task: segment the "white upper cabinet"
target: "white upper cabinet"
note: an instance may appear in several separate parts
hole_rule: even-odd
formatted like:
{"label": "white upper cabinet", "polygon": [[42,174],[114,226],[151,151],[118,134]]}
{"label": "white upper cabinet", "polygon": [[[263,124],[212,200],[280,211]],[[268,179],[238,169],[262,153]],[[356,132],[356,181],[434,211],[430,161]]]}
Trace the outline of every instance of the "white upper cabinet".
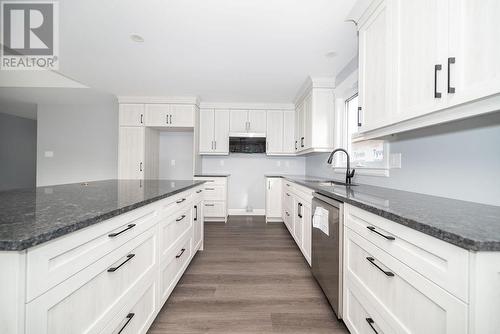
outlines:
{"label": "white upper cabinet", "polygon": [[247,132],[248,128],[248,110],[239,110],[235,109],[230,111],[230,132],[237,133]]}
{"label": "white upper cabinet", "polygon": [[168,104],[146,104],[146,126],[155,127],[194,127],[194,119],[195,105]]}
{"label": "white upper cabinet", "polygon": [[213,153],[214,130],[215,126],[214,109],[200,109],[200,113],[199,136],[199,149],[200,153]]}
{"label": "white upper cabinet", "polygon": [[267,144],[266,153],[269,155],[283,152],[284,127],[283,116],[283,111],[278,111],[274,110],[267,112],[267,131],[266,140]]}
{"label": "white upper cabinet", "polygon": [[[394,5],[388,9],[393,11],[394,16],[392,29],[393,34],[394,80],[395,89],[394,93],[396,114],[394,121],[412,118],[444,107],[446,103],[445,79],[447,71],[443,62],[447,53],[447,1],[437,0],[421,0],[417,1],[397,0],[387,0]],[[374,67],[378,64],[373,64],[372,68],[366,68],[367,71],[376,71]],[[379,113],[384,112],[380,108]],[[383,125],[383,121],[378,125]],[[387,85],[387,82],[381,84]]]}
{"label": "white upper cabinet", "polygon": [[374,13],[359,27],[359,81],[358,85],[359,89],[359,105],[362,106],[358,111],[358,125],[361,131],[368,129],[374,128],[382,124],[392,121],[392,116],[387,96],[390,90],[386,88],[387,79],[390,74],[388,65],[389,59],[388,44],[388,17],[386,3],[382,2]]}
{"label": "white upper cabinet", "polygon": [[334,132],[334,80],[330,78],[309,78],[296,101],[295,138],[294,147],[297,153],[326,152],[333,150]]}
{"label": "white upper cabinet", "polygon": [[266,111],[264,110],[249,110],[248,113],[248,132],[259,133],[266,133]]}
{"label": "white upper cabinet", "polygon": [[218,154],[229,154],[229,139],[230,117],[230,110],[216,109],[214,113],[215,122],[214,131],[214,152]]}
{"label": "white upper cabinet", "polygon": [[266,140],[267,144],[266,153],[268,155],[295,155],[294,140],[295,142],[294,133],[294,111],[271,110],[267,110],[267,119]]}
{"label": "white upper cabinet", "polygon": [[243,133],[247,132],[260,133],[266,133],[266,110],[245,110],[233,109],[230,113],[230,133]]}
{"label": "white upper cabinet", "polygon": [[[293,154],[295,151],[295,138],[294,134],[295,126],[295,113],[292,111],[284,111],[283,114],[283,153]],[[269,130],[267,134],[269,137]]]}
{"label": "white upper cabinet", "polygon": [[196,107],[194,105],[172,104],[170,108],[171,119],[168,126],[177,127],[194,127],[194,119],[195,119],[194,115]]}
{"label": "white upper cabinet", "polygon": [[405,0],[373,0],[359,19],[359,96],[362,113],[359,140],[370,139],[500,110],[500,45],[498,41],[500,34],[500,25],[496,22],[500,7],[500,2],[493,0],[478,1],[470,0],[443,1],[437,0],[409,1]]}
{"label": "white upper cabinet", "polygon": [[119,104],[119,126],[144,126],[145,120],[145,111],[144,104]]}
{"label": "white upper cabinet", "polygon": [[455,0],[449,2],[449,21],[450,50],[447,56],[446,63],[450,76],[448,86],[454,93],[449,93],[449,106],[486,97],[500,92],[500,26],[497,21],[500,10],[500,1],[496,0]]}
{"label": "white upper cabinet", "polygon": [[230,122],[229,114],[229,110],[215,109],[200,109],[200,117],[199,146],[200,154],[229,154],[229,126]]}

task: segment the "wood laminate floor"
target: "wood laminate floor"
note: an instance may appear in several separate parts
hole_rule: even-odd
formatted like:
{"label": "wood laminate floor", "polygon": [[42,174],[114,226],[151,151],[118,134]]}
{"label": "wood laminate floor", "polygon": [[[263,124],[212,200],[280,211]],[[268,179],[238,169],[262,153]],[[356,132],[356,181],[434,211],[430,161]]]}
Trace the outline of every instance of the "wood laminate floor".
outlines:
{"label": "wood laminate floor", "polygon": [[221,223],[205,223],[205,250],[196,255],[177,286],[149,330],[149,334],[178,333],[322,333],[339,334],[348,333],[344,324],[338,321],[322,292],[312,276],[308,265],[283,223],[272,223],[266,224],[263,217],[235,216],[229,219],[227,224]]}

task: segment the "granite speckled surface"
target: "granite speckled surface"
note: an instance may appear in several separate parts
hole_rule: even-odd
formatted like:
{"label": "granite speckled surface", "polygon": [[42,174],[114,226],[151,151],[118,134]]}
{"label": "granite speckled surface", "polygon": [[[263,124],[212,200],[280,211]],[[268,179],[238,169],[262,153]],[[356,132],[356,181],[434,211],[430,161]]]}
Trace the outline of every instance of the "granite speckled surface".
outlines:
{"label": "granite speckled surface", "polygon": [[204,183],[204,181],[182,180],[105,180],[103,181],[90,182],[85,185],[79,183],[0,192],[0,250],[18,251],[37,245],[97,223],[183,191]]}
{"label": "granite speckled surface", "polygon": [[330,186],[320,185],[318,181],[326,181],[326,179],[313,177],[290,175],[271,174],[267,177],[281,177],[310,188],[321,194],[350,204],[426,234],[468,250],[477,251],[500,251],[500,207],[422,194],[360,184],[356,186],[347,187],[338,185]]}

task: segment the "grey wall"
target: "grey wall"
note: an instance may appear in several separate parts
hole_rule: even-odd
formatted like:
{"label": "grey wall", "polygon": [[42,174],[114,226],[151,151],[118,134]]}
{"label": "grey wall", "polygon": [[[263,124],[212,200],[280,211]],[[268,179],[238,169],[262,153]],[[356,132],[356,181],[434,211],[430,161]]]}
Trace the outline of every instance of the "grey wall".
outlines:
{"label": "grey wall", "polygon": [[37,124],[36,120],[18,117],[2,113],[0,113],[0,191],[18,188],[27,188],[34,187],[36,183],[35,179],[36,175],[36,152]]}
{"label": "grey wall", "polygon": [[[51,104],[38,104],[38,137],[37,160],[37,185],[39,186],[117,178],[118,126],[118,104],[114,98],[110,97],[91,104],[77,104],[73,105]],[[43,154],[47,151],[53,151],[55,155],[50,159]]]}
{"label": "grey wall", "polygon": [[[193,131],[189,132],[160,132],[159,159],[159,177],[167,179],[192,179],[193,173]],[[172,165],[172,160],[176,161],[173,167]]]}
{"label": "grey wall", "polygon": [[268,157],[264,154],[240,154],[218,157],[203,156],[203,173],[228,173],[232,175],[229,179],[228,209],[244,209],[250,206],[254,209],[265,209],[265,183],[264,174],[269,173],[305,174],[305,158],[301,157]]}
{"label": "grey wall", "polygon": [[[354,177],[356,182],[434,195],[494,205],[500,205],[500,112],[496,113],[401,134],[390,140],[390,153],[402,153],[402,169],[390,169],[390,177],[360,176]],[[306,158],[306,171],[307,175],[342,178],[342,174],[334,173],[326,164],[327,154],[313,155]]]}

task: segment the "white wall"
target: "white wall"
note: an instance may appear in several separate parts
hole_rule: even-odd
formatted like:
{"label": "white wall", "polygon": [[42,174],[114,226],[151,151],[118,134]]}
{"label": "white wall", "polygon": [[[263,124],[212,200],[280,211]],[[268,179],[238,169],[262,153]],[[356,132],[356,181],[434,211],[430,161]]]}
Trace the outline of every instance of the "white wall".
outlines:
{"label": "white wall", "polygon": [[[0,112],[0,191],[21,188],[31,188],[35,186],[36,166],[36,136],[37,129],[36,120],[24,118]],[[0,109],[0,111],[8,111]]]}
{"label": "white wall", "polygon": [[[390,142],[390,153],[402,153],[402,169],[390,169],[390,177],[356,176],[354,182],[367,184],[463,200],[495,205],[500,205],[500,112],[497,113],[418,130],[395,136]],[[306,171],[307,175],[343,179],[345,174],[338,174],[333,172],[326,163],[329,154],[321,154],[308,157],[306,161]]]}
{"label": "white wall", "polygon": [[268,157],[264,154],[249,154],[233,153],[228,156],[203,156],[203,173],[227,173],[231,174],[229,180],[228,209],[246,209],[248,205],[254,209],[265,209],[265,181],[264,174],[271,173],[297,174],[302,175],[305,173],[305,158],[301,157]]}
{"label": "white wall", "polygon": [[[193,131],[188,132],[160,132],[159,157],[159,178],[164,179],[187,180],[192,179],[193,173]],[[172,161],[175,161],[175,165],[172,165]]]}
{"label": "white wall", "polygon": [[[38,120],[37,175],[37,185],[40,186],[98,180],[117,178],[118,124],[118,105],[115,98],[111,97],[89,104],[38,104]],[[52,151],[54,155],[51,159],[45,156],[45,151]]]}

